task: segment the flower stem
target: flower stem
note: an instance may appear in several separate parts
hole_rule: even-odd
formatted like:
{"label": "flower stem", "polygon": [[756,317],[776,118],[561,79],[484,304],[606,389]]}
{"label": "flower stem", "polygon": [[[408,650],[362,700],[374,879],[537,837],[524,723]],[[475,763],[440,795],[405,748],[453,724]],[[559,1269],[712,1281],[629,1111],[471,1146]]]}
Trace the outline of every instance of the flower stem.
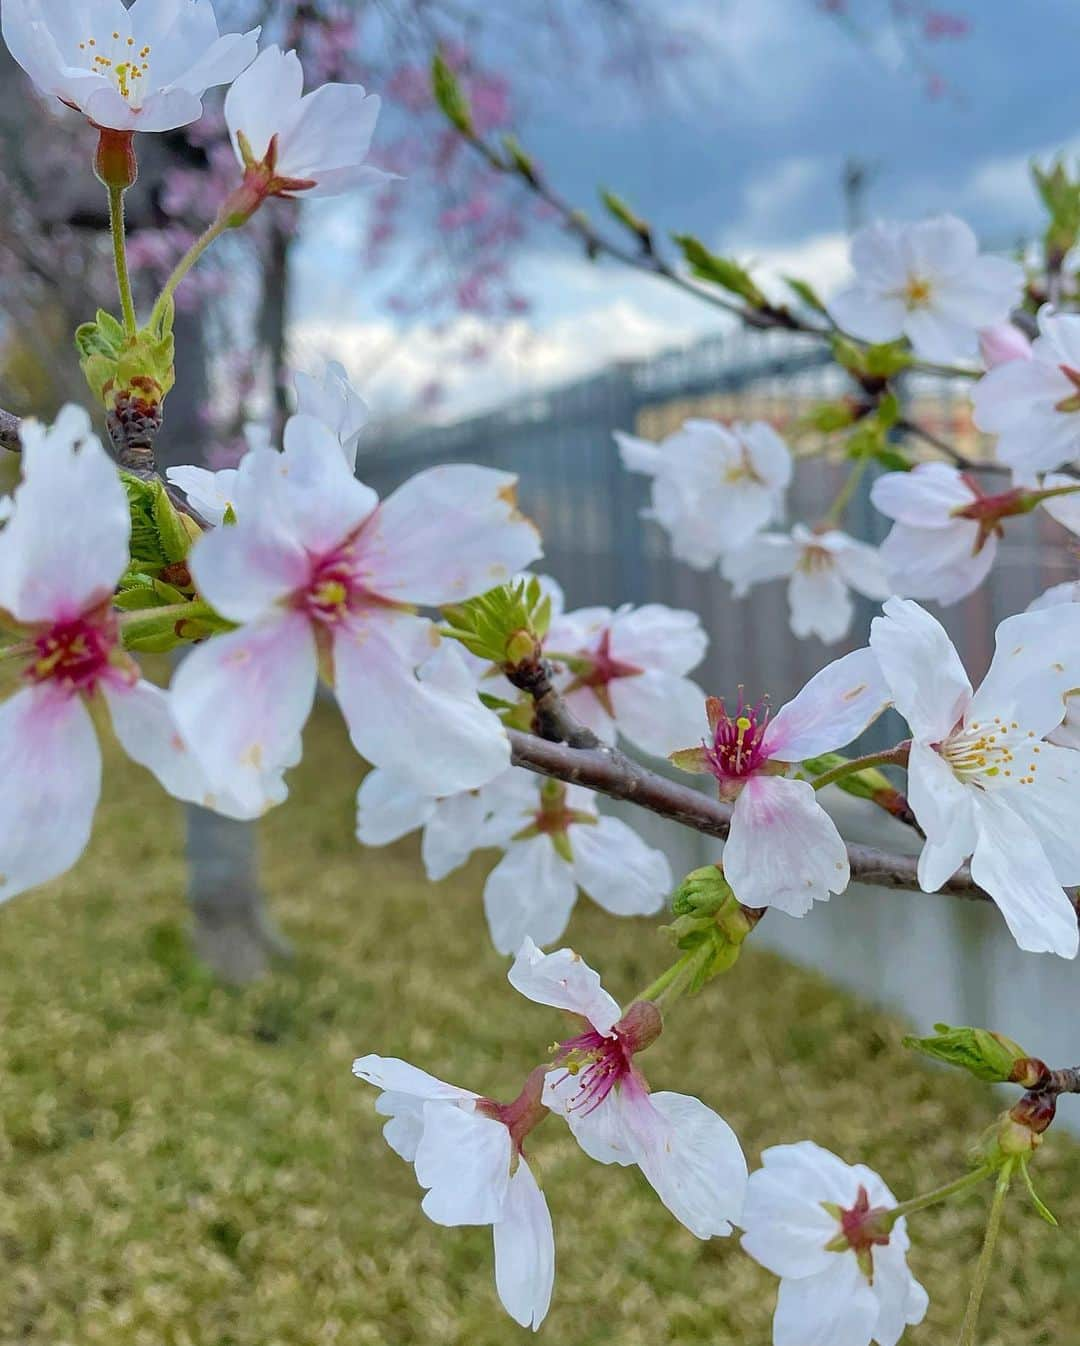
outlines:
{"label": "flower stem", "polygon": [[994,1251],[1001,1227],[1005,1200],[1010,1186],[1016,1161],[1011,1159],[1001,1168],[990,1209],[985,1238],[976,1267],[974,1278],[957,1346],[975,1346],[977,1322],[985,1289],[988,1282]]}
{"label": "flower stem", "polygon": [[847,478],[834,500],[825,518],[825,523],[833,527],[842,521],[845,512],[869,464],[869,458],[863,455],[852,465]]}
{"label": "flower stem", "polygon": [[124,187],[110,186],[108,190],[110,221],[116,276],[122,309],[125,332],[132,337],[137,333],[137,323],[127,262],[124,213]]}
{"label": "flower stem", "polygon": [[810,781],[814,789],[818,790],[848,775],[863,769],[883,765],[891,765],[906,766],[910,749],[910,739],[878,753],[869,754],[846,761]]}
{"label": "flower stem", "polygon": [[202,256],[217,239],[231,227],[227,215],[223,212],[218,217],[191,246],[187,252],[178,262],[166,282],[154,306],[152,317],[152,324],[158,321],[163,310],[172,299],[179,285]]}
{"label": "flower stem", "polygon": [[992,1174],[993,1170],[989,1165],[984,1165],[953,1182],[935,1190],[901,1203],[889,1210],[889,1215],[893,1222],[901,1218],[920,1211],[940,1202],[948,1200],[983,1181]]}
{"label": "flower stem", "polygon": [[649,1001],[659,1004],[671,996],[676,1000],[681,997],[685,984],[689,981],[697,962],[703,958],[702,948],[689,950],[648,987],[634,997],[635,1001]]}

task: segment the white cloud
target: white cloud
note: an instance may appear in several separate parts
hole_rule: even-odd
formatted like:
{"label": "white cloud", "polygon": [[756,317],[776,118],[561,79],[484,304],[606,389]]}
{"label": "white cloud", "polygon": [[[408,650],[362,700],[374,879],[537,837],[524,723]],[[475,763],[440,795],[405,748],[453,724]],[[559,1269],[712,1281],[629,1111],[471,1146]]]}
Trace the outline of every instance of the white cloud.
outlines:
{"label": "white cloud", "polygon": [[[687,344],[697,334],[691,326],[677,325],[622,298],[559,319],[537,331],[525,320],[499,325],[468,315],[438,326],[419,325],[401,329],[387,321],[330,323],[314,320],[298,323],[291,334],[292,363],[301,368],[317,367],[321,358],[339,358],[377,414],[384,417],[410,412],[428,386],[439,383],[444,393],[433,414],[441,419],[451,419],[511,400],[517,396],[581,378],[617,360],[641,358],[669,347]],[[484,350],[482,358],[461,358],[471,347]]]}
{"label": "white cloud", "polygon": [[771,298],[790,301],[791,293],[783,283],[784,275],[807,281],[823,298],[827,298],[849,280],[852,274],[849,258],[849,240],[843,232],[833,232],[815,236],[787,247],[758,250],[753,268],[753,276]]}
{"label": "white cloud", "polygon": [[770,164],[766,172],[749,183],[744,192],[744,212],[738,226],[730,231],[732,237],[752,239],[786,234],[798,206],[806,197],[821,190],[826,166],[820,159],[807,156],[789,158]]}

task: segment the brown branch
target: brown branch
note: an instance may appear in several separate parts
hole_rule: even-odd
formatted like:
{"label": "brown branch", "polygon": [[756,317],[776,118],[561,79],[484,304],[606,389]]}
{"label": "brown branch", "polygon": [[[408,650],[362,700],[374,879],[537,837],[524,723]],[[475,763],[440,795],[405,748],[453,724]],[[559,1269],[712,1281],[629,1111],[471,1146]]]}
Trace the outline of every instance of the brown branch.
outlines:
{"label": "brown branch", "polygon": [[[642,766],[611,747],[577,748],[518,731],[509,731],[514,764],[548,777],[589,788],[612,798],[627,801],[710,837],[727,838],[731,819],[731,807]],[[851,843],[847,847],[852,881],[886,888],[919,891],[916,857],[894,855],[874,847]],[[941,893],[960,898],[986,901],[989,896],[974,883],[966,866],[941,887]]]}
{"label": "brown branch", "polygon": [[19,418],[0,408],[0,448],[16,452],[21,451],[21,443],[20,432],[21,422]]}

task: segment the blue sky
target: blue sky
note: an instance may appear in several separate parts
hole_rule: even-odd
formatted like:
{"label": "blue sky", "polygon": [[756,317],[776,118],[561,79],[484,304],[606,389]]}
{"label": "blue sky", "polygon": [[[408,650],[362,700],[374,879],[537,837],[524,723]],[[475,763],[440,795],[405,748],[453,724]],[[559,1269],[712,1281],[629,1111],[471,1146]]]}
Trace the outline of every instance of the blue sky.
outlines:
{"label": "blue sky", "polygon": [[[590,208],[600,183],[618,190],[662,230],[690,230],[715,247],[761,263],[766,274],[797,269],[827,290],[843,279],[845,250],[841,172],[850,155],[876,165],[866,201],[867,214],[909,219],[950,209],[968,219],[990,247],[1005,248],[1039,230],[1039,209],[1027,182],[1027,160],[1065,146],[1080,157],[1080,4],[1066,0],[941,0],[944,6],[971,19],[970,36],[920,47],[950,87],[947,95],[934,101],[896,33],[881,22],[886,0],[849,0],[863,41],[807,0],[653,0],[673,26],[683,22],[703,33],[701,52],[656,96],[563,70],[542,79],[523,72],[521,137],[565,196]],[[452,377],[444,414],[455,414],[615,358],[682,343],[717,324],[713,314],[614,267],[590,267],[554,229],[535,232],[521,274],[537,306],[531,322],[504,336],[495,360]],[[301,302],[297,335],[300,356],[331,347],[363,372],[374,352],[394,349],[395,328],[366,297],[363,282],[315,305]],[[422,323],[402,334],[401,351],[385,356],[371,392],[377,405],[393,408],[411,387],[443,369],[441,337]],[[354,206],[324,208],[313,218],[308,255],[310,272],[346,263]],[[512,12],[514,0],[491,0],[491,10]],[[508,47],[503,62],[529,68]]]}

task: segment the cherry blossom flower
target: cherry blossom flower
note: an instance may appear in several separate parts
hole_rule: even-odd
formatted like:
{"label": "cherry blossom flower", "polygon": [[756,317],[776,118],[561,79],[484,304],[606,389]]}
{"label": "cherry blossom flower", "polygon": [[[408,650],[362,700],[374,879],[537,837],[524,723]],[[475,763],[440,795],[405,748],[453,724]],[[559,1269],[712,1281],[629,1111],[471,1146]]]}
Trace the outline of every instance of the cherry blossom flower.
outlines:
{"label": "cherry blossom flower", "polygon": [[951,604],[970,594],[983,582],[995,560],[998,538],[994,529],[988,531],[980,521],[957,513],[976,504],[980,494],[967,476],[945,463],[934,462],[917,465],[912,471],[885,473],[874,482],[870,498],[876,508],[896,522],[879,550],[893,593]]}
{"label": "cherry blossom flower", "polygon": [[202,97],[209,88],[232,82],[256,57],[259,30],[220,35],[211,0],[137,0],[129,9],[119,0],[3,0],[2,33],[11,54],[43,93],[54,96],[80,111],[98,127],[121,131],[162,132],[185,126],[202,116]]}
{"label": "cherry blossom flower", "polygon": [[735,804],[723,855],[724,874],[738,901],[751,908],[774,906],[792,916],[804,916],[815,902],[846,889],[851,874],[843,840],[809,782],[789,779],[784,773],[794,764],[842,748],[859,735],[886,708],[890,696],[871,650],[863,647],[831,663],[814,676],[793,699],[772,716],[766,703],[746,704],[741,696],[732,715],[721,699],[709,698],[707,705],[711,736],[705,744],[672,754],[673,762],[683,770],[712,774],[720,784],[720,798]]}
{"label": "cherry blossom flower", "polygon": [[399,1059],[368,1055],[353,1062],[354,1075],[381,1090],[375,1109],[389,1119],[382,1134],[393,1151],[414,1166],[418,1183],[427,1190],[420,1207],[433,1222],[442,1226],[491,1225],[493,1230],[496,1288],[504,1308],[519,1325],[537,1330],[548,1312],[554,1282],[555,1254],[553,1230],[548,1206],[523,1154],[524,1135],[547,1114],[539,1099],[542,1072],[536,1072],[514,1104],[502,1105],[442,1081]]}
{"label": "cherry blossom flower", "polygon": [[513,953],[527,936],[542,945],[556,941],[564,933],[580,889],[614,916],[650,915],[660,910],[674,883],[665,854],[647,846],[629,826],[617,819],[598,815],[594,794],[585,788],[544,780],[521,768],[512,768],[478,791],[436,796],[421,791],[398,773],[371,772],[358,790],[357,838],[367,845],[384,845],[423,826],[422,856],[429,879],[439,880],[461,865],[476,848],[497,848],[505,853],[484,884],[484,906],[493,942],[499,953]]}
{"label": "cherry blossom flower", "polygon": [[225,102],[225,115],[236,155],[246,172],[245,181],[259,200],[271,195],[334,196],[387,178],[387,174],[365,163],[381,104],[379,97],[367,94],[362,85],[326,84],[304,96],[303,71],[296,51],[283,52],[274,44],[266,48],[230,89]]}
{"label": "cherry blossom flower", "polygon": [[626,469],[652,476],[652,505],[648,517],[654,517],[670,536],[673,556],[697,569],[709,569],[721,555],[744,546],[757,532],[779,516],[792,473],[792,457],[786,444],[771,426],[763,422],[724,424],[709,420],[688,420],[681,428],[657,445],[617,431],[615,436]]}
{"label": "cherry blossom flower", "polygon": [[624,1013],[602,986],[598,974],[569,948],[546,955],[526,939],[508,975],[512,986],[533,1002],[565,1010],[585,1020],[584,1031],[557,1045],[555,1069],[548,1072],[542,1098],[550,1110],[564,1117],[580,1146],[592,1158],[603,1164],[637,1165],[669,1211],[699,1239],[730,1235],[741,1214],[748,1170],[738,1139],[725,1121],[696,1097],[670,1092],[652,1093],[634,1058],[655,1041],[663,1028],[659,1009],[649,1001],[636,1002]]}
{"label": "cherry blossom flower", "polygon": [[984,328],[979,334],[979,349],[983,360],[988,369],[1019,359],[1028,360],[1032,358],[1032,342],[1014,323],[1006,322]]}
{"label": "cherry blossom flower", "polygon": [[910,1242],[904,1218],[888,1215],[898,1202],[880,1177],[866,1166],[851,1166],[811,1141],[768,1148],[762,1155],[763,1167],[751,1174],[742,1219],[742,1248],[781,1280],[773,1326],[773,1346],[805,1346],[812,1341],[835,1346],[897,1346],[906,1326],[921,1323],[929,1306],[928,1295],[906,1266]]}
{"label": "cherry blossom flower", "polygon": [[475,787],[509,764],[509,749],[503,726],[476,698],[474,678],[452,646],[442,645],[432,622],[416,614],[413,604],[435,606],[465,599],[503,581],[539,553],[536,529],[516,511],[512,475],[469,465],[436,468],[416,475],[380,505],[374,492],[354,478],[335,435],[312,417],[294,416],[286,425],[284,453],[259,448],[248,455],[237,482],[237,524],[202,535],[191,549],[190,568],[202,597],[240,629],[210,640],[189,655],[174,678],[173,697],[180,728],[211,780],[244,799],[265,768],[276,766],[300,733],[313,704],[320,669],[332,682],[358,752],[434,793]]}
{"label": "cherry blossom flower", "polygon": [[842,640],[850,627],[854,613],[851,591],[879,601],[892,593],[882,557],[876,549],[836,529],[815,532],[797,523],[789,534],[762,533],[740,550],[722,557],[721,573],[733,586],[735,598],[744,599],[754,584],[790,576],[788,591],[791,630],[800,640],[815,635],[827,644]]}
{"label": "cherry blossom flower", "polygon": [[0,703],[0,901],[53,878],[71,868],[87,845],[100,792],[102,761],[91,708],[102,708],[127,755],[153,773],[169,794],[242,817],[262,811],[281,782],[262,775],[256,783],[250,811],[212,793],[179,735],[165,693],[142,678],[134,661],[124,652],[112,597],[127,564],[130,524],[127,498],[115,468],[92,433],[87,413],[69,405],[49,430],[30,420],[21,427],[24,481],[15,493],[13,513],[0,533],[0,620],[17,639],[4,664],[18,674],[18,688]]}
{"label": "cherry blossom flower", "polygon": [[1056,469],[1080,456],[1080,315],[1056,314],[1044,306],[1039,315],[1039,335],[1032,345],[1031,359],[1010,361],[987,371],[972,392],[974,422],[980,430],[997,435],[996,456],[1019,473],[1028,474]]}
{"label": "cherry blossom flower", "polygon": [[635,608],[628,604],[615,611],[598,607],[555,616],[545,641],[545,653],[565,670],[557,680],[562,695],[576,718],[607,742],[614,742],[617,730],[644,752],[664,756],[699,734],[704,728],[704,692],[685,675],[702,661],[709,641],[696,614],[654,603]]}
{"label": "cherry blossom flower", "polygon": [[991,668],[974,694],[955,649],[940,624],[914,602],[892,598],[872,624],[870,641],[895,705],[912,729],[907,798],[927,838],[917,868],[921,888],[934,892],[971,856],[971,876],[994,899],[1020,948],[1074,958],[1078,948],[1077,914],[1062,885],[1080,882],[1080,754],[1045,741],[1065,719],[1065,695],[1080,684],[1080,608],[1057,606],[1009,617],[998,626]]}
{"label": "cherry blossom flower", "polygon": [[369,419],[368,407],[352,385],[344,368],[339,362],[329,361],[321,381],[306,373],[298,372],[295,377],[298,413],[312,416],[332,430],[337,437],[348,464],[355,471],[360,437]]}
{"label": "cherry blossom flower", "polygon": [[949,362],[976,354],[978,329],[1004,322],[1021,297],[1024,277],[1022,268],[1015,262],[979,253],[977,239],[968,225],[954,216],[946,215],[908,225],[878,222],[856,232],[851,245],[851,257],[856,275],[855,284],[835,297],[828,308],[840,327],[862,340],[878,343],[908,337],[917,356],[932,361]]}
{"label": "cherry blossom flower", "polygon": [[541,945],[555,942],[564,932],[580,889],[611,914],[622,916],[650,915],[660,910],[674,883],[664,852],[648,847],[632,828],[620,820],[598,815],[593,793],[581,787],[545,780],[516,767],[509,775],[486,788],[492,806],[479,844],[501,848],[506,852],[489,875],[484,888],[484,906],[493,942],[499,953],[513,953],[526,937]]}

